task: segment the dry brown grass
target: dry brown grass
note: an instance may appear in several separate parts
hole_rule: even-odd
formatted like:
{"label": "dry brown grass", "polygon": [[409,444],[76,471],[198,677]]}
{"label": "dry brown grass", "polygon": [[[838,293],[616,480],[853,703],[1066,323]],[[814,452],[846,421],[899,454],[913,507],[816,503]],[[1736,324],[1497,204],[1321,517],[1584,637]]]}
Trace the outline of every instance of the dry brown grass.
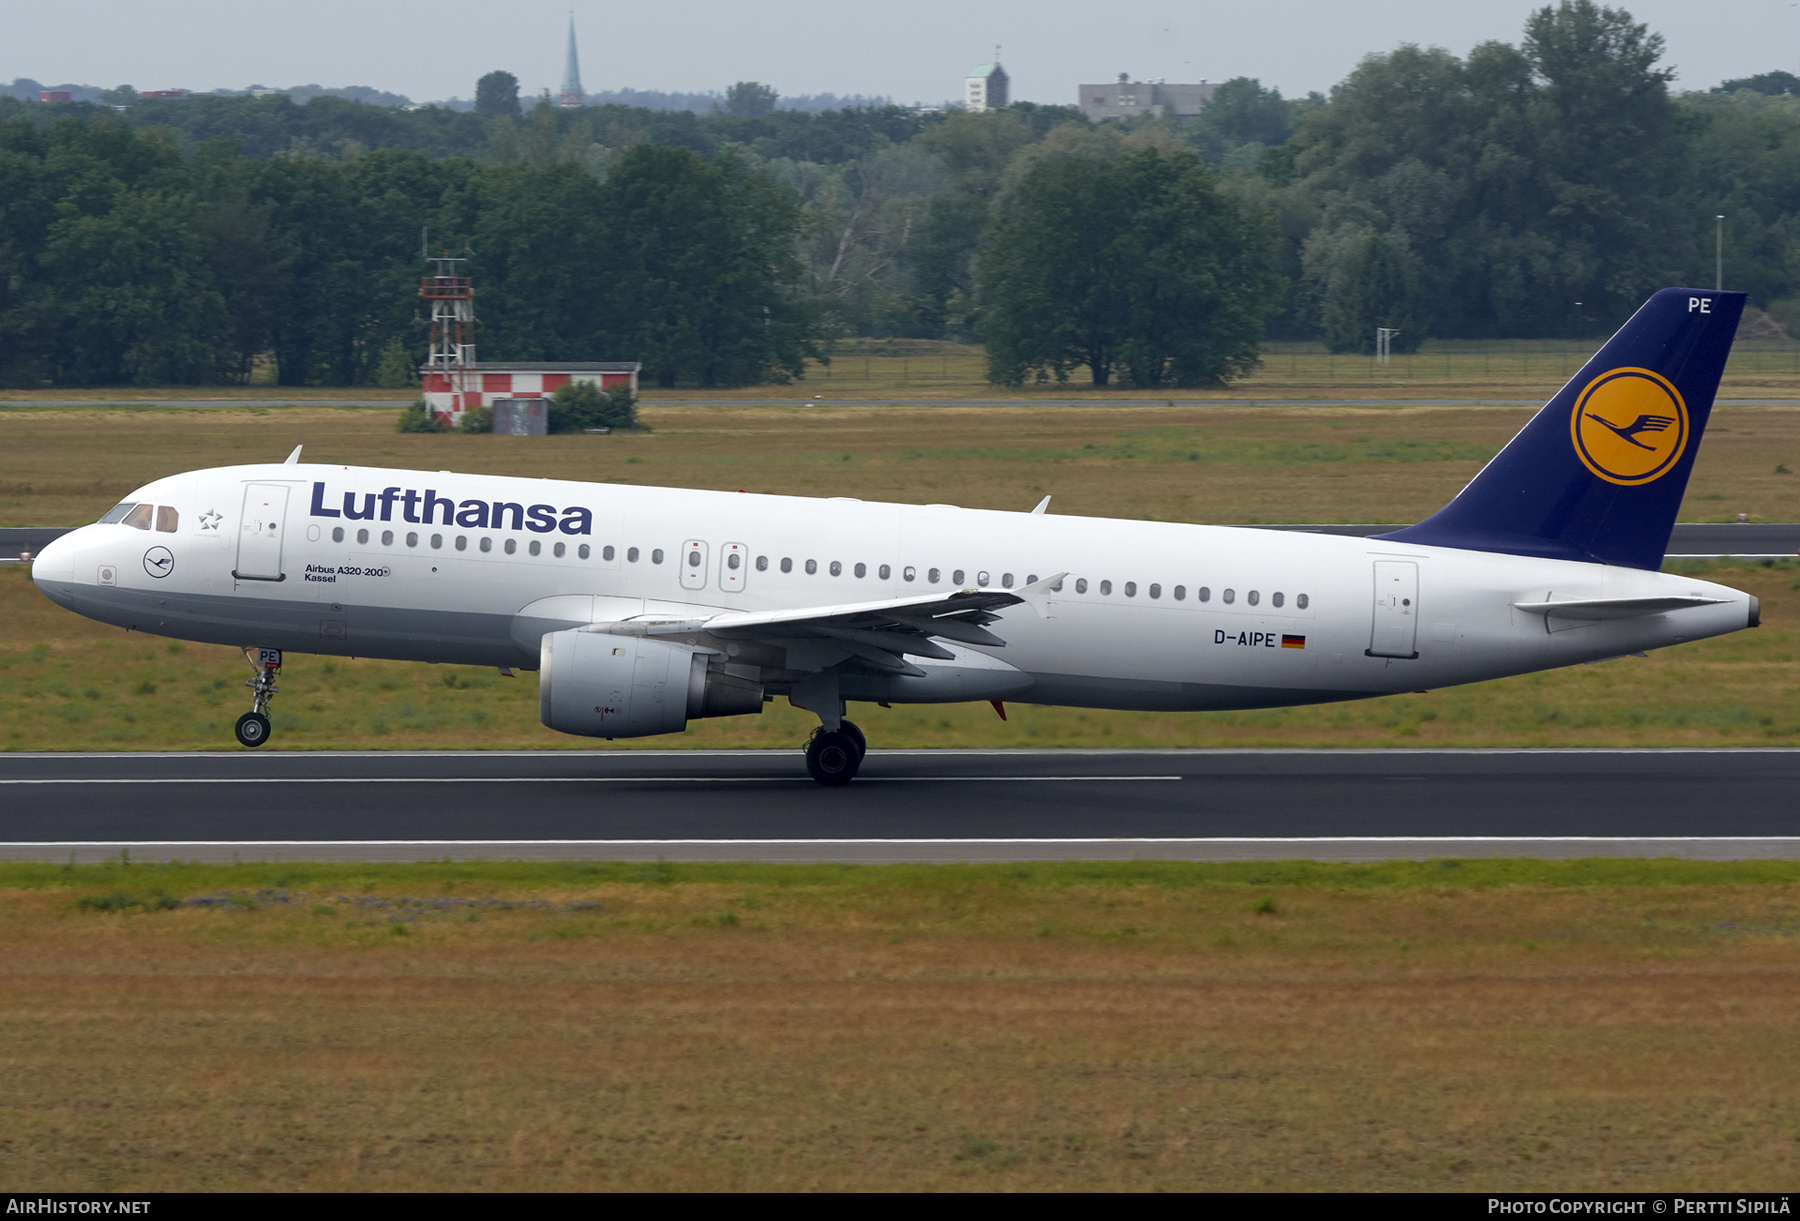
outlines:
{"label": "dry brown grass", "polygon": [[[355,882],[301,882],[261,910],[103,913],[74,906],[83,890],[0,891],[0,1037],[8,1086],[0,1100],[0,1168],[14,1189],[1147,1189],[1778,1190],[1791,1179],[1800,1131],[1800,1030],[1794,945],[1800,889],[1792,884],[1469,888],[1007,883],[949,871],[922,885],[850,870],[840,884],[606,883],[532,893],[601,902],[600,910],[451,911],[399,927],[336,896],[362,897]],[[436,880],[420,866],[417,885],[431,895],[492,893],[491,885]]]}
{"label": "dry brown grass", "polygon": [[[642,415],[655,431],[602,437],[525,438],[394,434],[390,408],[0,409],[0,525],[67,524],[91,521],[130,489],[169,473],[237,462],[277,461],[303,442],[308,460],[645,484],[1022,509],[1053,493],[1052,512],[1199,522],[1411,522],[1439,508],[1524,424],[1529,407],[1103,407],[1043,402],[975,407],[845,404],[804,407],[711,407],[649,404]],[[1767,521],[1800,519],[1800,407],[1718,408],[1699,455],[1681,520],[1733,519],[1739,511]]]}

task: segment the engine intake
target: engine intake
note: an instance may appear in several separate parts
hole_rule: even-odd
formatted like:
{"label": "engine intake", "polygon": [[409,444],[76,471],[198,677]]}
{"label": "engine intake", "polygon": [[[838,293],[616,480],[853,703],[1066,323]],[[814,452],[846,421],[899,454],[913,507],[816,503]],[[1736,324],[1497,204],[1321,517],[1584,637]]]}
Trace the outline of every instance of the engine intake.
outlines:
{"label": "engine intake", "polygon": [[540,719],[545,726],[564,733],[613,739],[681,732],[689,719],[759,713],[764,705],[762,684],[709,667],[709,654],[665,641],[572,630],[544,634],[540,647]]}

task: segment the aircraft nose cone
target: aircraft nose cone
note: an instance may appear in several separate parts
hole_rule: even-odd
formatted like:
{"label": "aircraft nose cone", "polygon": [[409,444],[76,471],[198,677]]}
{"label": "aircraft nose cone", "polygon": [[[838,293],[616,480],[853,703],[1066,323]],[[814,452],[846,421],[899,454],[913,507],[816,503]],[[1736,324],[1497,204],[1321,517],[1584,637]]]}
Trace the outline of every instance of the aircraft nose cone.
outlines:
{"label": "aircraft nose cone", "polygon": [[32,558],[32,578],[43,593],[53,601],[66,607],[72,604],[75,560],[79,545],[70,534],[54,539]]}

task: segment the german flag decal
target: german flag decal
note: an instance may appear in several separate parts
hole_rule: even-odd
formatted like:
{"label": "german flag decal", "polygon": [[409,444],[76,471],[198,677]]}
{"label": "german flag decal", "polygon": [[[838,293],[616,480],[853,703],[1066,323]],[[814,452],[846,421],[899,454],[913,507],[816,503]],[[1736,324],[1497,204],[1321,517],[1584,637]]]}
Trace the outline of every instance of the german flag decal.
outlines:
{"label": "german flag decal", "polygon": [[1281,640],[1281,648],[1304,649],[1307,638],[1303,635],[1283,634]]}

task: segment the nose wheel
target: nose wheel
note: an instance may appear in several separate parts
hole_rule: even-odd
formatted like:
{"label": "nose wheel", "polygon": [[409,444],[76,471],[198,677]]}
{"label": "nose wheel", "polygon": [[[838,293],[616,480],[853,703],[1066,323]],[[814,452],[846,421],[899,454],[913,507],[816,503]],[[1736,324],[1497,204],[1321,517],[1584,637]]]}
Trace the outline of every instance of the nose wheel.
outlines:
{"label": "nose wheel", "polygon": [[848,784],[857,774],[866,751],[866,741],[860,729],[852,722],[842,721],[838,730],[817,729],[807,744],[805,755],[808,771],[818,783],[832,787]]}
{"label": "nose wheel", "polygon": [[269,738],[271,726],[268,716],[258,712],[248,712],[239,718],[235,727],[235,735],[240,744],[249,748],[259,747]]}
{"label": "nose wheel", "polygon": [[252,663],[253,676],[244,684],[252,689],[253,697],[252,709],[239,718],[235,726],[235,736],[241,745],[248,748],[261,747],[269,738],[273,729],[268,714],[269,705],[278,690],[275,681],[282,663],[281,650],[244,648],[246,659]]}

